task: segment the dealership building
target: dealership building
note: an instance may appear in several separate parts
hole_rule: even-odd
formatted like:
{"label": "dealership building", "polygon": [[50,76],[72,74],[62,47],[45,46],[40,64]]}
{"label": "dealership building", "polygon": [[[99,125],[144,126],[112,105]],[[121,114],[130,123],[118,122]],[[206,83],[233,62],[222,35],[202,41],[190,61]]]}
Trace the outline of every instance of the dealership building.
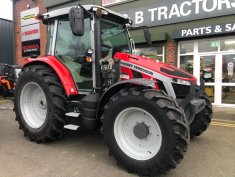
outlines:
{"label": "dealership building", "polygon": [[139,29],[131,31],[131,36],[134,40],[136,45],[136,54],[151,57],[157,60],[174,65],[196,76],[199,82],[204,78],[206,87],[205,90],[214,104],[226,106],[235,106],[235,1],[227,0],[178,0],[174,1],[156,0],[57,0],[30,0],[26,1],[22,0],[17,0],[14,2],[15,16],[16,63],[23,64],[23,57],[27,56],[32,52],[37,55],[45,55],[47,35],[47,28],[40,22],[31,18],[30,14],[41,13],[75,5],[76,3],[85,4],[94,4],[99,5],[129,16],[133,22],[133,26],[140,27],[148,27],[151,34],[152,45],[148,46],[144,38],[143,29]]}

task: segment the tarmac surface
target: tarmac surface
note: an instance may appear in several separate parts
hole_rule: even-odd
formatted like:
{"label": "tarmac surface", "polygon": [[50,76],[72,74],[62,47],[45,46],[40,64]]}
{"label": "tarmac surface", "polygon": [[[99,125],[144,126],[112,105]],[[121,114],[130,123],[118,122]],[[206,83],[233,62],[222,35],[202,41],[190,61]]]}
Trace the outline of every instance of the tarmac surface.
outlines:
{"label": "tarmac surface", "polygon": [[[134,174],[129,174],[123,169],[117,166],[115,160],[108,155],[108,150],[102,141],[102,137],[98,131],[87,131],[83,130],[75,131],[67,131],[61,140],[46,144],[38,144],[31,142],[23,136],[23,132],[18,128],[18,124],[15,120],[15,115],[12,110],[13,106],[10,101],[0,100],[0,177],[126,177],[137,176]],[[228,108],[214,107],[213,121],[207,131],[199,137],[192,140],[184,159],[177,167],[177,168],[160,177],[235,177],[235,108]]]}

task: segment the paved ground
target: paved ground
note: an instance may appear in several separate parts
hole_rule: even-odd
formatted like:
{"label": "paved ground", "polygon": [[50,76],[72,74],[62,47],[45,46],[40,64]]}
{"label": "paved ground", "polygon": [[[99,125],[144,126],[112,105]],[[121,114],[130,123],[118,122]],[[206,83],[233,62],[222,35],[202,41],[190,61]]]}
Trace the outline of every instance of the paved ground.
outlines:
{"label": "paved ground", "polygon": [[[18,128],[18,124],[14,120],[15,116],[11,109],[12,105],[10,102],[0,101],[0,177],[72,177],[76,176],[83,177],[127,177],[136,176],[125,171],[117,166],[113,158],[109,157],[106,146],[102,142],[102,136],[98,133],[94,131],[89,131],[67,132],[63,138],[59,141],[47,144],[39,144],[33,143],[24,138],[23,133]],[[209,128],[201,137],[195,139],[191,142],[187,153],[183,161],[178,167],[162,177],[233,177],[235,173],[235,124],[235,110],[223,108],[215,108],[212,125]]]}

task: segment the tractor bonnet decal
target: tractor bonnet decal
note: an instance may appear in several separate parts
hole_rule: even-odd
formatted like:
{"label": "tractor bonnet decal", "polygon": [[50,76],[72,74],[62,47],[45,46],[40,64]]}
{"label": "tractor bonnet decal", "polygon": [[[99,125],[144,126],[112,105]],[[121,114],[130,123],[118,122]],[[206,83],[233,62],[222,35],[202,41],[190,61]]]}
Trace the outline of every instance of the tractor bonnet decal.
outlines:
{"label": "tractor bonnet decal", "polygon": [[127,67],[136,71],[143,73],[147,75],[152,76],[154,75],[154,72],[148,69],[141,67],[137,65],[135,65],[131,63],[125,61],[121,61],[121,65],[125,67]]}

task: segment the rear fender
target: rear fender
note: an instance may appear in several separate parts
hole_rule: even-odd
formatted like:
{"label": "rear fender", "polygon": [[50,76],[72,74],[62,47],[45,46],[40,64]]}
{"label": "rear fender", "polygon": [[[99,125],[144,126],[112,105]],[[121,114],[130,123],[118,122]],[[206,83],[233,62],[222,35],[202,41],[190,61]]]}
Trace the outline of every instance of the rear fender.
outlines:
{"label": "rear fender", "polygon": [[113,85],[107,90],[106,91],[102,96],[98,105],[97,112],[97,118],[100,118],[103,112],[103,108],[112,96],[119,92],[121,89],[127,86],[133,87],[136,86],[143,86],[147,88],[149,88],[156,89],[154,81],[146,79],[129,79],[131,80],[127,80],[121,81]]}
{"label": "rear fender", "polygon": [[24,66],[24,68],[28,66],[36,65],[40,65],[43,64],[49,66],[55,71],[59,78],[62,84],[67,95],[70,96],[78,94],[78,92],[75,84],[73,80],[73,78],[70,72],[67,67],[56,58],[57,57],[51,56],[47,56],[43,58],[31,59],[26,59],[26,63]]}

